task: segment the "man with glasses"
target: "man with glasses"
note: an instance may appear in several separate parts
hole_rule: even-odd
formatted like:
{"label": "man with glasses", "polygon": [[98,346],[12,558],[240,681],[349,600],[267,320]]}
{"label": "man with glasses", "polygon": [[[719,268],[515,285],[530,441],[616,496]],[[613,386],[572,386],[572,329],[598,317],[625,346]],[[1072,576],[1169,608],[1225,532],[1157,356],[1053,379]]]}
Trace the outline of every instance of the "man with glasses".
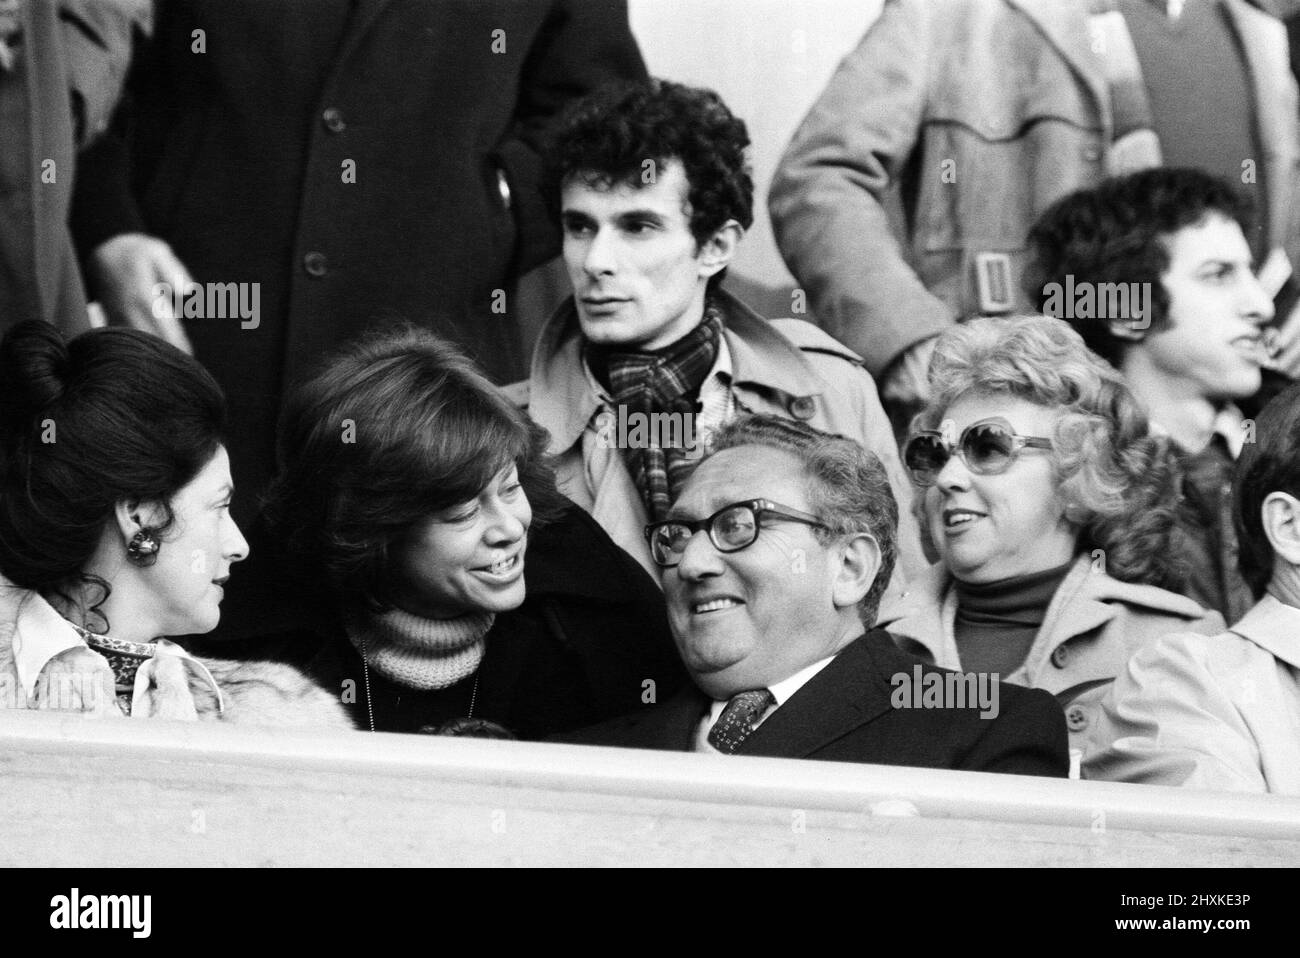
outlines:
{"label": "man with glasses", "polygon": [[1065,776],[1068,766],[1064,717],[1048,693],[989,682],[986,695],[959,699],[976,684],[898,650],[890,633],[871,628],[895,560],[897,507],[880,460],[846,437],[827,435],[799,422],[764,416],[744,416],[724,426],[714,438],[714,450],[694,471],[665,519],[646,526],[653,561],[661,567],[674,639],[695,686],[659,706],[569,737],[590,744]]}
{"label": "man with glasses", "polygon": [[[513,388],[514,396],[550,434],[562,491],[594,515],[615,541],[657,575],[641,532],[647,522],[662,519],[707,444],[707,434],[739,413],[761,411],[850,436],[882,458],[896,497],[906,507],[911,495],[887,418],[860,359],[808,321],[789,319],[767,321],[724,290],[720,283],[752,219],[753,185],[746,154],[748,131],[714,92],[660,80],[608,90],[584,100],[565,118],[557,138],[552,196],[560,208],[564,258],[574,292],[540,334],[529,380]],[[905,510],[899,548],[903,573],[917,575],[926,567],[915,519]]]}

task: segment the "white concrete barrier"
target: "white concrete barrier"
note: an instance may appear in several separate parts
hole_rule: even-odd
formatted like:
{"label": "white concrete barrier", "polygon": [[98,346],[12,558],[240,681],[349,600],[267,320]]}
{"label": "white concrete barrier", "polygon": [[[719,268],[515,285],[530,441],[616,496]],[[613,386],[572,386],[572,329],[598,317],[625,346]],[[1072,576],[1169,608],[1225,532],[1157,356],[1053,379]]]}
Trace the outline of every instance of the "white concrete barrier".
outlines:
{"label": "white concrete barrier", "polygon": [[1300,799],[904,768],[363,733],[341,735],[165,722],[95,721],[65,714],[0,713],[0,765],[4,796],[0,827],[0,865],[854,865],[1293,865],[1300,860]]}

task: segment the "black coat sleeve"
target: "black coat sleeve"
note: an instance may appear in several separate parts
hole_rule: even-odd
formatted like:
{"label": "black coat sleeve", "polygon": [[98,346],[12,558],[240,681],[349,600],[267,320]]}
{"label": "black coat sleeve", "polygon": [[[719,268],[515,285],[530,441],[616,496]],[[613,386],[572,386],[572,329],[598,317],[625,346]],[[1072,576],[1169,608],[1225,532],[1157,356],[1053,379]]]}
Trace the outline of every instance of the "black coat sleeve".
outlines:
{"label": "black coat sleeve", "polygon": [[[95,248],[112,237],[126,233],[147,232],[134,190],[135,172],[132,165],[131,133],[142,96],[164,82],[159,64],[156,23],[148,36],[143,28],[133,33],[130,65],[122,94],[107,128],[80,152],[70,215],[70,227],[77,254],[84,267]],[[164,27],[168,14],[163,12]]]}
{"label": "black coat sleeve", "polygon": [[[610,540],[608,545],[612,563],[617,565],[628,586],[617,622],[628,633],[622,637],[628,656],[621,678],[623,687],[609,689],[610,708],[619,711],[640,710],[672,697],[689,682],[670,630],[663,592],[636,560]],[[631,709],[622,706],[623,702],[630,703]],[[648,682],[654,682],[652,695]]]}
{"label": "black coat sleeve", "polygon": [[963,770],[1058,777],[1067,777],[1069,769],[1068,734],[1063,709],[1051,694],[1039,689],[1029,689],[1001,683],[999,715],[983,722],[988,728],[965,756],[958,767]]}
{"label": "black coat sleeve", "polygon": [[129,161],[125,139],[119,132],[111,130],[79,155],[70,216],[70,226],[78,256],[83,264],[100,244],[115,236],[125,233],[144,231],[143,220],[129,185]]}
{"label": "black coat sleeve", "polygon": [[528,558],[530,598],[545,609],[549,628],[559,644],[572,650],[580,659],[592,696],[592,723],[643,709],[645,705],[664,702],[687,683],[686,674],[671,636],[663,593],[637,561],[615,544],[604,529],[582,509],[571,504],[537,536],[530,540]]}

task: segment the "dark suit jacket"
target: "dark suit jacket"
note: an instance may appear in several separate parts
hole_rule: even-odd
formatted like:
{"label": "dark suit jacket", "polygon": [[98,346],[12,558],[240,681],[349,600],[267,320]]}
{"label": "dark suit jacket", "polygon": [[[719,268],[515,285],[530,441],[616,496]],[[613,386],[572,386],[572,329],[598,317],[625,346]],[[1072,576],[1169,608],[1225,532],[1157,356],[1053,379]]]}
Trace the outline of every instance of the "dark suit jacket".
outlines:
{"label": "dark suit jacket", "polygon": [[[912,675],[919,664],[923,674],[948,673],[898,649],[888,631],[874,629],[846,647],[834,660],[766,719],[742,744],[736,754],[1065,777],[1069,767],[1066,725],[1061,707],[1048,692],[1001,683],[998,716],[981,720],[979,708],[895,708],[890,700],[895,690],[890,678],[898,674]],[[691,751],[699,724],[712,702],[693,685],[664,703],[563,737],[568,743]]]}

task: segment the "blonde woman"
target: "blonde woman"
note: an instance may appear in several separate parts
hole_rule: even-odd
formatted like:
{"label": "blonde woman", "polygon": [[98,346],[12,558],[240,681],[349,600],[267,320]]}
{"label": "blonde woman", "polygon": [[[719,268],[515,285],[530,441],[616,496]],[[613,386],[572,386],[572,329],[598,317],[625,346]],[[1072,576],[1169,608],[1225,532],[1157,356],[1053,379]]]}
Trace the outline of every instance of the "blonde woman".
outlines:
{"label": "blonde woman", "polygon": [[1223,618],[1164,588],[1171,580],[1168,540],[1173,523],[1175,467],[1163,440],[1150,436],[1146,419],[1116,373],[1087,349],[1078,334],[1063,322],[1035,315],[974,321],[948,331],[939,342],[929,371],[933,398],[917,419],[904,450],[904,463],[918,489],[917,508],[940,561],[910,585],[907,595],[882,610],[878,624],[901,638],[902,647],[947,668],[998,674],[1004,680],[1053,692],[1065,710],[1072,748],[1082,751],[1100,699],[1133,652],[1168,632],[1219,632]]}

